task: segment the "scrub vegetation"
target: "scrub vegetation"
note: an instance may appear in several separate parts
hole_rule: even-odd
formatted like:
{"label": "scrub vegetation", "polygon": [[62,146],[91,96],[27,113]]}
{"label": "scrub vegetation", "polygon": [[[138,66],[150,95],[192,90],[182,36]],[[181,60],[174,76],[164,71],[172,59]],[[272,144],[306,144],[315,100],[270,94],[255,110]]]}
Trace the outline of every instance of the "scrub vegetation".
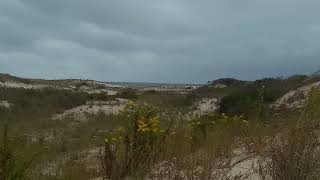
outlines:
{"label": "scrub vegetation", "polygon": [[[313,87],[309,93],[303,109],[289,110],[275,110],[269,107],[272,103],[291,90],[308,84],[312,81],[304,76],[295,76],[287,79],[266,79],[239,85],[223,87],[214,87],[206,86],[184,93],[175,92],[141,91],[133,89],[125,89],[116,95],[111,96],[99,94],[52,89],[49,88],[38,90],[0,88],[0,99],[5,100],[13,104],[11,108],[0,107],[1,132],[0,149],[0,179],[8,180],[39,179],[57,180],[68,179],[151,179],[242,179],[251,178],[272,180],[297,179],[320,179],[319,148],[320,88]],[[129,99],[124,108],[118,114],[106,114],[102,112],[95,114],[88,114],[88,121],[78,121],[69,117],[59,120],[52,120],[53,115],[84,104],[89,101],[111,101],[118,98]],[[203,98],[218,97],[220,105],[215,113],[199,114],[190,114],[195,103]],[[249,168],[245,171],[239,171],[239,166],[247,163]]]}

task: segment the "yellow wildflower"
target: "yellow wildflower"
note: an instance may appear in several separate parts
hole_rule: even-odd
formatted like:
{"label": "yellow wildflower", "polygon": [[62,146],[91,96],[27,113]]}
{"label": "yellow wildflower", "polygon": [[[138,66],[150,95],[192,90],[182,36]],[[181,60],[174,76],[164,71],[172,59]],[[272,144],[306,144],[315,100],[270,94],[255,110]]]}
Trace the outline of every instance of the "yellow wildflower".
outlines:
{"label": "yellow wildflower", "polygon": [[160,133],[164,133],[166,131],[162,129],[161,131],[160,129]]}
{"label": "yellow wildflower", "polygon": [[125,130],[124,129],[123,127],[120,127],[116,130],[121,131]]}
{"label": "yellow wildflower", "polygon": [[248,124],[248,121],[247,120],[243,120],[242,121],[244,124]]}
{"label": "yellow wildflower", "polygon": [[147,124],[138,124],[138,131],[137,129],[138,132],[143,131],[144,133],[146,126],[147,128]]}
{"label": "yellow wildflower", "polygon": [[154,117],[150,120],[155,123],[158,123],[159,121],[159,117],[157,116]]}
{"label": "yellow wildflower", "polygon": [[146,127],[147,128],[143,128],[142,130],[143,132],[150,131],[150,129]]}
{"label": "yellow wildflower", "polygon": [[129,107],[133,107],[134,106],[134,102],[130,100],[128,103]]}

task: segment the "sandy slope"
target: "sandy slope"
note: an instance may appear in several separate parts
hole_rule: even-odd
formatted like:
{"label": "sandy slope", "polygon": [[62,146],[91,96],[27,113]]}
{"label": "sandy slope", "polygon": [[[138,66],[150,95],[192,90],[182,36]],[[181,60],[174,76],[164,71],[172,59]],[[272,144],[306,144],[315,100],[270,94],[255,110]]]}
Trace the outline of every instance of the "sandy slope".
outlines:
{"label": "sandy slope", "polygon": [[308,94],[313,87],[320,87],[320,81],[301,87],[295,90],[290,91],[274,103],[270,107],[276,109],[285,108],[289,109],[294,108],[301,108],[303,107],[306,100]]}

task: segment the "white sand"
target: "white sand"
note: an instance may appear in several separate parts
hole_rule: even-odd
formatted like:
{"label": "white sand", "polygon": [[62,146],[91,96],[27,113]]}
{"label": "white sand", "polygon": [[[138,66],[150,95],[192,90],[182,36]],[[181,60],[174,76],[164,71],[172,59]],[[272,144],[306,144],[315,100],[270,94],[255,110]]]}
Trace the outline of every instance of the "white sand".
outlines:
{"label": "white sand", "polygon": [[128,100],[124,99],[118,99],[114,101],[89,101],[84,105],[79,106],[68,110],[60,114],[53,115],[53,119],[57,120],[61,120],[65,118],[69,118],[80,121],[86,121],[87,119],[87,115],[96,115],[99,113],[103,113],[107,115],[112,114],[118,114],[120,110],[124,109],[125,105],[127,104]]}
{"label": "white sand", "polygon": [[203,98],[203,99],[195,103],[194,107],[196,107],[196,108],[192,113],[192,115],[203,115],[210,114],[216,112],[217,109],[218,111],[219,106],[219,102],[218,98]]}
{"label": "white sand", "polygon": [[304,86],[299,88],[291,91],[286,94],[274,103],[271,106],[271,108],[277,109],[284,108],[289,108],[287,109],[296,108],[301,108],[303,107],[306,100],[308,94],[313,87],[320,87],[320,81],[317,82],[306,86]]}
{"label": "white sand", "polygon": [[0,101],[0,107],[3,107],[8,109],[12,107],[14,105],[12,104],[7,101]]}

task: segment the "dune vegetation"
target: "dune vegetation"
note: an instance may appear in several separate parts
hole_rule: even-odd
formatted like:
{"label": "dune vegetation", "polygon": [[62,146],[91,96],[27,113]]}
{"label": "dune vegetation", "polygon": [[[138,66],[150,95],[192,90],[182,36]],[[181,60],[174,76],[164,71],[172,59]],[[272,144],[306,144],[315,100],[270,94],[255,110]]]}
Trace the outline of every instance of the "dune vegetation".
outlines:
{"label": "dune vegetation", "polygon": [[[48,88],[34,89],[0,88],[0,99],[11,103],[12,107],[0,107],[1,132],[0,149],[0,179],[8,180],[29,179],[77,180],[86,179],[224,179],[239,179],[278,180],[291,179],[295,180],[308,179],[320,179],[319,146],[320,89],[315,87],[310,90],[302,109],[272,109],[270,105],[289,91],[309,83],[306,76],[296,76],[286,79],[264,79],[244,85],[238,85],[219,88],[204,86],[186,93],[149,91],[142,91],[131,89],[125,89],[116,95],[93,94]],[[80,121],[72,117],[67,117],[57,120],[51,119],[54,115],[90,102],[112,101],[116,99],[128,99],[123,109],[114,114],[106,114],[102,112],[94,114],[86,114],[86,121]],[[195,103],[205,97],[218,97],[220,105],[216,112],[201,114],[191,113],[196,108]]]}

